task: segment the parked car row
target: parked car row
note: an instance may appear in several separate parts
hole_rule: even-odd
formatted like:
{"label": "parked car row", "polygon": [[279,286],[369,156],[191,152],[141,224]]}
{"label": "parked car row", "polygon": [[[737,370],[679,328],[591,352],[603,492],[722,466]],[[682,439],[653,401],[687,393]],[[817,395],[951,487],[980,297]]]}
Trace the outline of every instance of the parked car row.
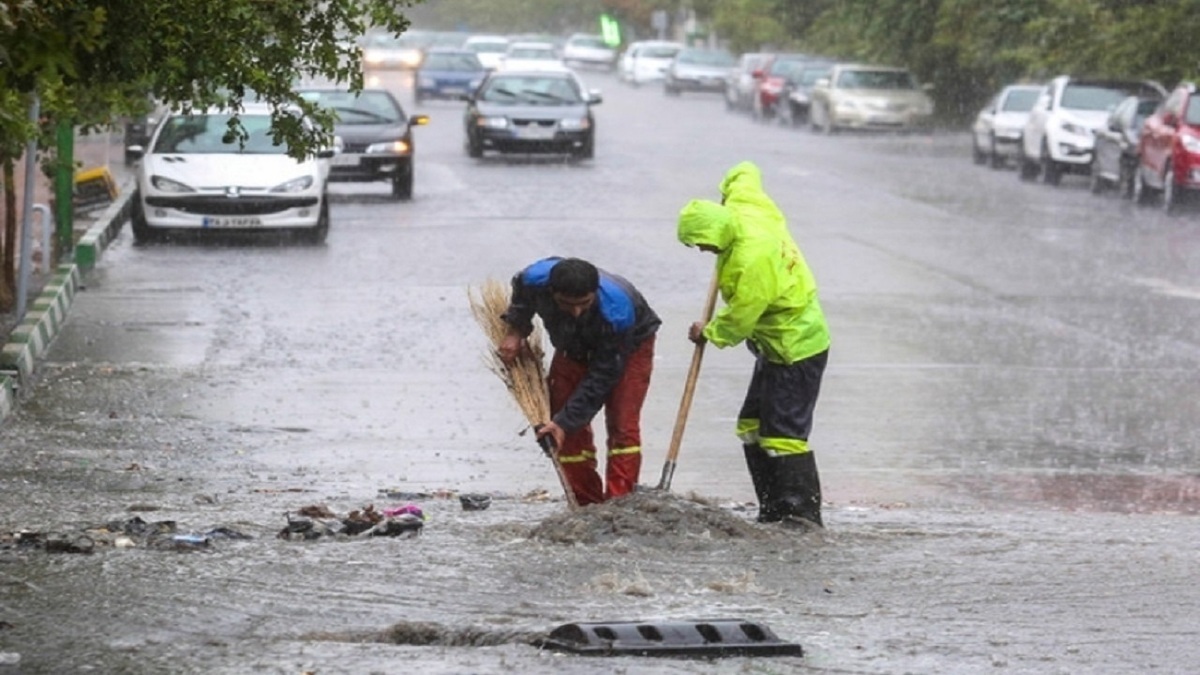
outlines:
{"label": "parked car row", "polygon": [[881,130],[904,131],[927,128],[931,125],[934,109],[929,86],[919,84],[911,72],[904,68],[857,63],[842,63],[824,56],[796,53],[750,53],[742,55],[725,77],[725,103],[728,111],[749,113],[756,121],[777,121],[787,126],[808,126],[815,131],[831,133],[841,130]]}
{"label": "parked car row", "polygon": [[975,162],[1001,168],[1013,162],[1022,181],[1039,179],[1047,185],[1058,185],[1065,175],[1085,175],[1094,194],[1113,189],[1120,195],[1142,205],[1157,200],[1168,213],[1200,190],[1200,96],[1194,83],[1182,82],[1169,92],[1157,82],[1143,80],[1099,79],[1061,75],[1041,85],[1017,84],[1006,86],[978,113],[972,126],[972,155]]}

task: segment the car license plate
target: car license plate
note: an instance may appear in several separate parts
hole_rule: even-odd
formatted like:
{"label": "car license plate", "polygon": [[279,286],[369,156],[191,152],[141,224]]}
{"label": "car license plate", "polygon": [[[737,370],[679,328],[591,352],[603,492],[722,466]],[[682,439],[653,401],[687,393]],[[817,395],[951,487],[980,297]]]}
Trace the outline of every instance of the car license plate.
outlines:
{"label": "car license plate", "polygon": [[554,138],[555,130],[553,126],[545,127],[533,124],[526,127],[518,129],[518,137],[523,139],[536,140],[542,140]]}
{"label": "car license plate", "polygon": [[339,153],[332,158],[332,165],[339,166],[357,166],[359,163],[361,155],[354,153]]}
{"label": "car license plate", "polygon": [[204,217],[202,220],[202,226],[206,228],[245,228],[260,227],[262,224],[261,219],[256,217],[236,216],[228,217]]}
{"label": "car license plate", "polygon": [[464,88],[456,87],[447,87],[442,89],[444,95],[453,96],[459,96],[463,95],[467,92]]}

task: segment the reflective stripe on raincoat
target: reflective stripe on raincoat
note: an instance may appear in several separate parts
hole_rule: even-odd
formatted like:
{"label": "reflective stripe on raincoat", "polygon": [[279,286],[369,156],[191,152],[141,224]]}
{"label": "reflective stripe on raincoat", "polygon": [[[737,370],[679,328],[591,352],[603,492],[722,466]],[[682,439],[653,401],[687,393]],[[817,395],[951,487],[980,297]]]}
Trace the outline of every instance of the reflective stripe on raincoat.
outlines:
{"label": "reflective stripe on raincoat", "polygon": [[718,249],[717,268],[719,288],[725,304],[705,327],[703,333],[706,339],[718,347],[728,347],[746,340],[770,362],[791,364],[824,351],[831,345],[828,327],[818,300],[815,279],[789,231],[783,214],[763,190],[759,169],[751,162],[742,162],[731,169],[721,183],[724,205],[706,200],[693,200],[682,209],[678,223],[678,238],[685,246],[710,245]]}

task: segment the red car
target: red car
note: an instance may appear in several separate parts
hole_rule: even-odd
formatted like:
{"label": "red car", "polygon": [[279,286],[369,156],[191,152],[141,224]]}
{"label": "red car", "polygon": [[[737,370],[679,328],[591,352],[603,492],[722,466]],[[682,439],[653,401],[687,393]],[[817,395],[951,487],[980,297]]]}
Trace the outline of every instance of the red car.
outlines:
{"label": "red car", "polygon": [[1165,211],[1172,212],[1191,192],[1200,191],[1200,96],[1194,84],[1185,82],[1176,87],[1153,115],[1146,119],[1140,135],[1138,149],[1138,165],[1133,178],[1133,199],[1140,204],[1148,202],[1154,193],[1161,193],[1161,202]]}
{"label": "red car", "polygon": [[788,77],[794,67],[815,58],[804,54],[783,53],[785,54],[771,54],[765,62],[754,73],[757,83],[752,101],[752,116],[758,120],[774,119]]}

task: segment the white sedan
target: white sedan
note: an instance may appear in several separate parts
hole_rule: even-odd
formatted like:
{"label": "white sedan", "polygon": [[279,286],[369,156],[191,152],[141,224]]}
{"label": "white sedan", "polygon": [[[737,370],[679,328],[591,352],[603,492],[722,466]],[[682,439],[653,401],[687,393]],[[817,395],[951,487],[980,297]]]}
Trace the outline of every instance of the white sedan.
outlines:
{"label": "white sedan", "polygon": [[234,137],[228,143],[230,113],[214,111],[171,114],[160,123],[146,147],[132,146],[127,150],[138,159],[136,194],[132,198],[131,224],[135,241],[146,242],[175,231],[231,231],[296,230],[315,243],[325,240],[329,225],[329,207],[326,192],[333,149],[300,161],[287,155],[287,146],[275,144],[270,133],[270,108],[264,104],[247,104],[238,117],[249,136],[242,144]]}
{"label": "white sedan", "polygon": [[976,164],[988,164],[994,168],[1005,166],[1006,161],[1015,158],[1023,129],[1033,107],[1042,89],[1042,85],[1024,84],[1007,85],[979,112],[972,126],[973,149],[972,156]]}

